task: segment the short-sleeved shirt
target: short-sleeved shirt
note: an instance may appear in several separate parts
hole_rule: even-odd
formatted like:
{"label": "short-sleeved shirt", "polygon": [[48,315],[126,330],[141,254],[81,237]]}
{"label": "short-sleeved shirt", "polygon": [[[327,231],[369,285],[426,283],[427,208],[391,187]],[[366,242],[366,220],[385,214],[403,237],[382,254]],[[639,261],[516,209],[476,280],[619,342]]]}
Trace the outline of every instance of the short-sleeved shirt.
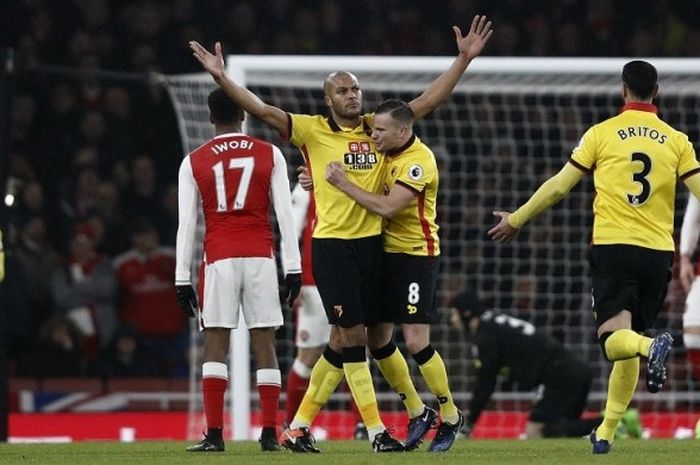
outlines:
{"label": "short-sleeved shirt", "polygon": [[700,171],[693,147],[686,135],[670,126],[659,118],[654,104],[632,103],[625,106],[620,114],[591,127],[584,135],[573,151],[570,161],[574,166],[586,171],[593,171],[596,194],[593,205],[594,219],[592,244],[626,244],[668,251],[674,250],[673,232],[676,186],[677,181]]}
{"label": "short-sleeved shirt", "polygon": [[289,114],[289,127],[290,142],[299,148],[310,171],[314,185],[314,196],[316,207],[316,221],[313,234],[313,238],[326,238],[349,239],[362,238],[381,234],[381,217],[367,210],[325,180],[326,167],[331,162],[339,162],[343,164],[348,179],[369,192],[380,193],[384,174],[384,156],[378,152],[370,135],[372,115],[363,115],[362,122],[357,128],[342,128],[331,118],[318,115]]}
{"label": "short-sleeved shirt", "polygon": [[402,253],[421,256],[438,256],[440,252],[438,232],[436,221],[436,204],[439,181],[437,165],[433,152],[414,135],[405,146],[393,151],[387,152],[387,165],[384,190],[388,193],[395,184],[399,184],[414,192],[415,198],[390,219],[385,220],[383,231],[383,244],[385,252],[394,253]]}

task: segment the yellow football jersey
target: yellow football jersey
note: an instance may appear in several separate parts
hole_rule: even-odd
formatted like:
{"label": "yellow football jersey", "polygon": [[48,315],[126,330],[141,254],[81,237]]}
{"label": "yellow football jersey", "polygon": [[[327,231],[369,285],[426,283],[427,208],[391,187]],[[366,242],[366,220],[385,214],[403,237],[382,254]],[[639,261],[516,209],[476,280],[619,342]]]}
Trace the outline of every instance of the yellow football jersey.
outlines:
{"label": "yellow football jersey", "polygon": [[632,103],[625,106],[620,114],[589,128],[573,151],[570,162],[581,169],[593,171],[596,194],[593,205],[594,219],[592,244],[627,244],[668,251],[674,250],[673,231],[676,185],[677,180],[696,173],[700,168],[692,145],[685,134],[674,129],[659,118],[654,104]]}
{"label": "yellow football jersey", "polygon": [[408,205],[395,214],[393,218],[385,220],[383,228],[383,242],[385,251],[391,253],[402,253],[423,256],[436,256],[440,254],[438,227],[436,223],[436,205],[439,180],[437,165],[433,152],[414,135],[405,147],[394,153],[388,152],[385,186],[385,192],[388,193],[395,184],[399,184],[413,191],[416,195]]}
{"label": "yellow football jersey", "polygon": [[325,180],[326,166],[331,162],[342,162],[348,179],[369,192],[380,193],[383,181],[385,164],[383,155],[378,153],[371,137],[371,115],[363,115],[363,123],[356,128],[351,129],[338,126],[332,118],[316,115],[289,114],[290,128],[290,141],[299,148],[309,169],[314,185],[314,197],[316,205],[316,221],[312,237],[348,239],[368,237],[381,234],[381,217],[367,210]]}

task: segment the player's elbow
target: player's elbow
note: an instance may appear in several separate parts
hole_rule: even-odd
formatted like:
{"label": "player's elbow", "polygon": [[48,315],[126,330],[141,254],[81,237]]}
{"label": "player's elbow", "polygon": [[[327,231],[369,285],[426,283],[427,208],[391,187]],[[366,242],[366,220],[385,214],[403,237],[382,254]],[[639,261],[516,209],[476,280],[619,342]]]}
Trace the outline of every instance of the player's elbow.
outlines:
{"label": "player's elbow", "polygon": [[560,200],[568,194],[572,187],[566,183],[556,178],[552,178],[550,185],[551,190],[550,191],[552,195],[556,200],[556,201]]}
{"label": "player's elbow", "polygon": [[393,219],[393,217],[397,214],[400,209],[396,207],[388,205],[384,205],[380,208],[379,208],[377,213],[381,216],[386,219]]}

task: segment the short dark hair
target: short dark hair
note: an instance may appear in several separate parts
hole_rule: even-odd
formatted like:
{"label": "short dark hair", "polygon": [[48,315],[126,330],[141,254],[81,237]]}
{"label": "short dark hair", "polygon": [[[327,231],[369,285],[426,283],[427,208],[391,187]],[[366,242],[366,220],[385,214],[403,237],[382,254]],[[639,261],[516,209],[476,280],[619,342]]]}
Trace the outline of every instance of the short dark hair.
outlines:
{"label": "short dark hair", "polygon": [[450,306],[457,309],[463,321],[466,322],[472,318],[480,316],[483,312],[483,310],[479,299],[475,291],[469,287],[466,287],[465,289],[451,299]]}
{"label": "short dark hair", "polygon": [[208,106],[214,123],[236,123],[242,121],[244,117],[243,109],[230,98],[221,88],[217,88],[210,93],[208,97]]}
{"label": "short dark hair", "polygon": [[622,81],[631,93],[636,97],[647,100],[653,97],[654,90],[657,86],[658,78],[657,72],[654,66],[647,62],[638,60],[628,62],[624,65],[622,73]]}
{"label": "short dark hair", "polygon": [[410,125],[415,118],[414,112],[406,102],[398,99],[387,99],[380,104],[375,111],[375,114],[380,114],[389,113],[392,118],[400,122]]}

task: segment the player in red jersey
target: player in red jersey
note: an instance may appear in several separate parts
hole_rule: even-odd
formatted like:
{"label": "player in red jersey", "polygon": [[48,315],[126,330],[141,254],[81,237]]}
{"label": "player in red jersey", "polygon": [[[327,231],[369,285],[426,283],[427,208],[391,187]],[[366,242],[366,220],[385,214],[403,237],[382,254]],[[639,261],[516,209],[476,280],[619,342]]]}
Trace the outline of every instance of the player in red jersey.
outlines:
{"label": "player in red jersey", "polygon": [[[276,435],[276,419],[280,395],[281,376],[275,351],[274,330],[284,323],[279,301],[272,229],[269,220],[270,203],[274,206],[284,250],[282,259],[290,304],[298,296],[301,286],[300,256],[292,219],[290,190],[286,162],[280,150],[270,143],[242,134],[241,129],[244,113],[220,88],[209,94],[210,121],[215,125],[216,136],[186,157],[181,164],[179,174],[179,221],[176,246],[176,272],[175,281],[179,304],[190,317],[197,316],[204,336],[202,383],[207,432],[203,441],[186,449],[195,452],[224,450],[222,431],[224,394],[229,380],[226,359],[229,350],[230,330],[238,326],[240,308],[250,333],[252,350],[256,364],[263,427],[259,443],[264,451],[279,450]],[[195,233],[200,199],[205,226],[203,263],[200,272],[198,299],[192,286],[190,272],[195,242]]]}
{"label": "player in red jersey", "polygon": [[311,264],[311,238],[315,216],[315,202],[310,192],[304,190],[298,183],[292,191],[292,206],[294,223],[297,234],[302,243],[302,284],[300,300],[295,308],[296,321],[295,342],[297,349],[297,354],[287,377],[286,399],[287,425],[291,422],[308,387],[310,375],[313,367],[318,360],[330,338],[330,328],[319,292],[314,279]]}

